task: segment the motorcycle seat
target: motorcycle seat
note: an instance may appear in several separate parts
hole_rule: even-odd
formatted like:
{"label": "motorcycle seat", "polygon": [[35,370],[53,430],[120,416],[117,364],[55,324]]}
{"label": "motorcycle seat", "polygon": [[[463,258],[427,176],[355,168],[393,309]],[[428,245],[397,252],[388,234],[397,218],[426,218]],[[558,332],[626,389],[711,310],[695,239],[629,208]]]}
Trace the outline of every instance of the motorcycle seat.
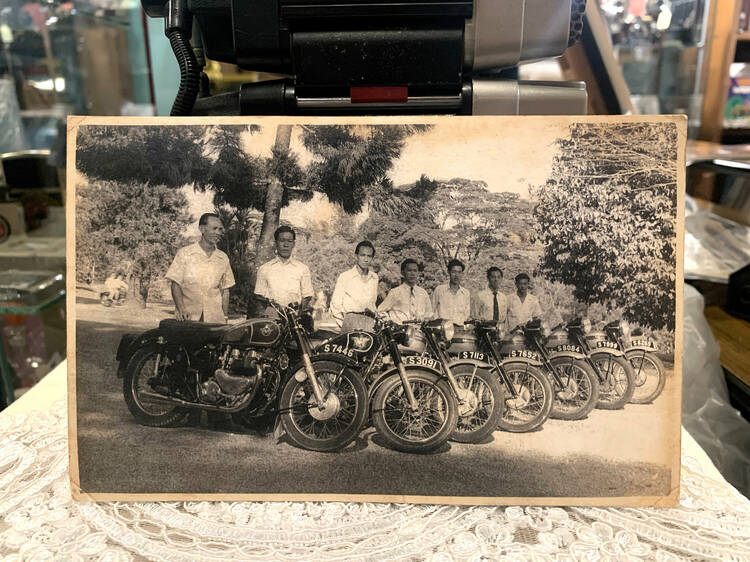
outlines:
{"label": "motorcycle seat", "polygon": [[190,344],[198,344],[207,343],[220,340],[226,332],[231,326],[224,324],[214,324],[195,321],[180,321],[173,319],[164,319],[159,324],[159,329],[168,340],[173,343]]}

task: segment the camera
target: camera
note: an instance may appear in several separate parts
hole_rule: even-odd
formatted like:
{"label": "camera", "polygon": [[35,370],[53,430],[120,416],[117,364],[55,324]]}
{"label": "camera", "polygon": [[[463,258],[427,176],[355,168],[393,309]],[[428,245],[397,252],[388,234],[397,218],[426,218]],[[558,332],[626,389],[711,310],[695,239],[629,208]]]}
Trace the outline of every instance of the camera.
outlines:
{"label": "camera", "polygon": [[[503,78],[503,71],[524,62],[558,56],[581,37],[585,0],[141,0],[147,15],[165,19],[165,30],[181,68],[181,85],[171,114],[227,115],[268,114],[406,114],[410,113],[493,114],[579,114],[587,112],[585,85],[577,82],[527,82]],[[211,95],[207,81],[200,73],[206,59],[236,64],[241,69],[270,72],[286,76],[278,80],[243,84],[237,93]]]}

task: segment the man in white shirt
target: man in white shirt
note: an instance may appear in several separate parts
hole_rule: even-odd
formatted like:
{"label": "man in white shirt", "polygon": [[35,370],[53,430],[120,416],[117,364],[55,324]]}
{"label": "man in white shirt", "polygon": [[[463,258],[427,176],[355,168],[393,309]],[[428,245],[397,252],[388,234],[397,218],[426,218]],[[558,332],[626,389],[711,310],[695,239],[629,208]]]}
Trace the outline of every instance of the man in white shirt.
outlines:
{"label": "man in white shirt", "polygon": [[362,241],[357,245],[355,250],[356,262],[355,266],[339,275],[332,294],[329,311],[341,330],[346,332],[358,329],[367,329],[372,323],[371,319],[362,317],[361,313],[367,310],[375,311],[378,286],[378,276],[370,267],[375,254],[374,245],[368,241]]}
{"label": "man in white shirt", "polygon": [[500,287],[503,280],[503,272],[499,267],[493,266],[487,270],[486,275],[488,284],[488,288],[479,291],[475,296],[472,303],[472,317],[479,320],[491,320],[498,324],[505,326],[508,309],[508,304],[506,295],[500,292]]}
{"label": "man in white shirt", "polygon": [[387,313],[390,319],[401,324],[407,320],[427,320],[433,317],[432,305],[429,296],[425,290],[417,285],[419,277],[419,266],[415,259],[408,258],[401,263],[401,272],[404,282],[391,290],[378,308],[378,311]]}
{"label": "man in white shirt", "polygon": [[292,258],[291,254],[296,242],[296,233],[291,227],[284,225],[276,229],[274,235],[276,250],[276,257],[262,265],[258,269],[255,287],[255,294],[271,299],[282,305],[287,305],[293,303],[300,303],[302,311],[310,308],[310,302],[314,294],[311,278],[311,274],[308,266]]}
{"label": "man in white shirt", "polygon": [[235,281],[227,255],[215,246],[225,232],[218,214],[206,213],[199,218],[199,229],[202,237],[198,242],[181,248],[177,253],[165,276],[171,281],[171,292],[176,308],[176,320],[186,320],[203,321],[209,323],[225,323],[229,297],[228,289],[234,285]]}
{"label": "man in white shirt", "polygon": [[528,275],[524,273],[520,273],[515,278],[515,282],[517,290],[514,294],[510,295],[508,305],[508,328],[512,329],[519,325],[525,324],[531,320],[542,316],[542,310],[538,298],[529,292],[530,279]]}
{"label": "man in white shirt", "polygon": [[447,319],[458,325],[462,325],[468,320],[470,315],[471,297],[469,291],[460,285],[465,267],[461,260],[453,259],[448,263],[447,267],[449,278],[449,283],[440,285],[433,291],[432,300],[433,309],[437,318]]}

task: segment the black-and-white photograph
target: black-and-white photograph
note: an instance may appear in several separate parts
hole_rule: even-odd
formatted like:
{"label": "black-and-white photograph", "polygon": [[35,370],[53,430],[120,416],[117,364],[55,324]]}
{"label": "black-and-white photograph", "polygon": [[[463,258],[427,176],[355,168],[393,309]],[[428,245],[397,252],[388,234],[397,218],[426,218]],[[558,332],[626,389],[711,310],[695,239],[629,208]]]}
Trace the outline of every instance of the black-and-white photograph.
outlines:
{"label": "black-and-white photograph", "polygon": [[77,499],[339,499],[471,504],[674,505],[679,493],[681,342],[682,209],[686,123],[684,117],[419,117],[393,118],[72,118],[69,122],[69,232],[68,289],[71,480]]}

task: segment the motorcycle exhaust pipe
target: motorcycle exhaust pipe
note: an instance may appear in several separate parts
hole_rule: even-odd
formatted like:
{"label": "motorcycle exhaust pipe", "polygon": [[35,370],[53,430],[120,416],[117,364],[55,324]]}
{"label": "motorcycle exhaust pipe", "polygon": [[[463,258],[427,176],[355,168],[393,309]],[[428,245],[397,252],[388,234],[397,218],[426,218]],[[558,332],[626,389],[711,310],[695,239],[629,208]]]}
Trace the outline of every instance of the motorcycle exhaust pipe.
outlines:
{"label": "motorcycle exhaust pipe", "polygon": [[189,402],[178,398],[166,396],[159,394],[146,391],[139,393],[142,396],[161,400],[185,407],[190,408],[196,408],[225,413],[235,413],[246,407],[252,398],[252,394],[238,405],[230,408],[205,404],[197,404],[193,402]]}

